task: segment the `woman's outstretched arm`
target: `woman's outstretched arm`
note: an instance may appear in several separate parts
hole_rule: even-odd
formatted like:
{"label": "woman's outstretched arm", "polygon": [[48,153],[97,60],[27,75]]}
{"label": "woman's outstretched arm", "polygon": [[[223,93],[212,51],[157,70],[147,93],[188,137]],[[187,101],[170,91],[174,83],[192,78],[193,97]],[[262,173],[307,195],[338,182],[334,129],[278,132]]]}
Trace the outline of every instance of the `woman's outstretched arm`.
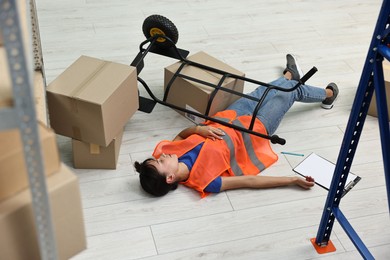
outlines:
{"label": "woman's outstretched arm", "polygon": [[255,189],[268,188],[279,187],[291,185],[296,185],[301,187],[305,189],[308,189],[314,186],[314,179],[308,175],[305,179],[297,176],[291,177],[262,176],[258,175],[254,176],[250,175],[245,176],[240,176],[222,177],[222,182],[221,191],[234,189],[245,188],[251,188]]}
{"label": "woman's outstretched arm", "polygon": [[206,138],[209,138],[213,140],[218,139],[223,139],[220,137],[224,135],[224,134],[220,129],[210,126],[203,126],[197,125],[199,126],[192,126],[185,129],[180,132],[173,140],[174,141],[182,140],[187,138],[188,137],[193,134],[197,134],[202,136]]}

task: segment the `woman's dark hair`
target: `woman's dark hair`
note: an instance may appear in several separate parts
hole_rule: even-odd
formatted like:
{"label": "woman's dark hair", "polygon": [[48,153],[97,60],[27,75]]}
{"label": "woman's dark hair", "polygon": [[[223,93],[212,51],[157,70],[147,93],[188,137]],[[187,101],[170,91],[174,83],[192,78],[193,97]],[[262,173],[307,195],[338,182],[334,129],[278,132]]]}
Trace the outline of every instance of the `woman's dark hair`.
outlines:
{"label": "woman's dark hair", "polygon": [[165,176],[161,175],[154,166],[149,162],[154,159],[150,158],[140,163],[137,160],[134,164],[135,169],[139,174],[140,179],[140,183],[144,191],[150,194],[158,197],[162,196],[166,194],[171,190],[175,190],[178,185],[177,183],[167,184]]}

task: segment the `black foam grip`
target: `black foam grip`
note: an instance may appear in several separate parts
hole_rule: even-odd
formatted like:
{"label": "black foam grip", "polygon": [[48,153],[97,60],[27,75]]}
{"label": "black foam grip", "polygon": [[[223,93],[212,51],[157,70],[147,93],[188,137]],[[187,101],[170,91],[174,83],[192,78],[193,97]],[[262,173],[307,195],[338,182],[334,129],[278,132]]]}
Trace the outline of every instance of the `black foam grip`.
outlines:
{"label": "black foam grip", "polygon": [[274,135],[270,137],[272,138],[270,139],[273,144],[279,144],[284,145],[286,142],[286,140],[282,138],[281,139],[278,135]]}
{"label": "black foam grip", "polygon": [[305,84],[306,81],[315,74],[318,70],[315,66],[307,72],[301,79],[300,82],[303,84]]}

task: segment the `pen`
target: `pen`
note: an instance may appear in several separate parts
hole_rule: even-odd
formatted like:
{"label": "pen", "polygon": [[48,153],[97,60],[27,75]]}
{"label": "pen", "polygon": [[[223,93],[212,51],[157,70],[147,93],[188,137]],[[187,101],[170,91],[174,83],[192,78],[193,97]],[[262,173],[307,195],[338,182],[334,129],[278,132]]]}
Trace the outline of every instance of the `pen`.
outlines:
{"label": "pen", "polygon": [[295,153],[287,152],[281,152],[281,154],[291,155],[298,156],[304,156],[304,154]]}

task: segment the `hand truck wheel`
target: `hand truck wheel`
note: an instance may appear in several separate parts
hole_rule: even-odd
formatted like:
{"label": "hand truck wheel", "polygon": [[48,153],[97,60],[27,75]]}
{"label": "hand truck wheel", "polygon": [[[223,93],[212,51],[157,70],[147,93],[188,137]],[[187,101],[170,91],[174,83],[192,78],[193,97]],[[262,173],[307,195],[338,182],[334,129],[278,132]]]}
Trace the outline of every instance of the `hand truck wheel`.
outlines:
{"label": "hand truck wheel", "polygon": [[163,37],[159,37],[156,42],[156,46],[163,48],[168,48],[172,46],[172,43],[175,44],[177,43],[179,34],[177,29],[175,25],[167,18],[163,16],[159,15],[151,15],[144,20],[142,27],[143,32],[146,38],[152,37],[156,35],[161,35],[165,36],[169,38],[172,42],[171,42]]}

